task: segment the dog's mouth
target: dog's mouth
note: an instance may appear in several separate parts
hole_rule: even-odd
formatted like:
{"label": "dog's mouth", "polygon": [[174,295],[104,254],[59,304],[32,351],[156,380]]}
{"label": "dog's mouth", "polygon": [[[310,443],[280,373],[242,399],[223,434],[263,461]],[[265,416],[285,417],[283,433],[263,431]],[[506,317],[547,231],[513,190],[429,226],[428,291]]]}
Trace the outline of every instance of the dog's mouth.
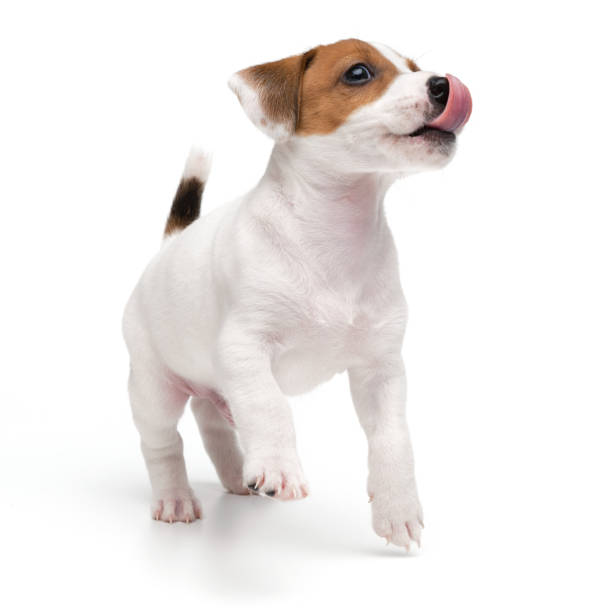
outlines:
{"label": "dog's mouth", "polygon": [[420,142],[425,142],[433,144],[452,144],[455,140],[456,137],[454,133],[436,128],[428,125],[423,125],[416,130],[410,133],[397,135],[396,138],[403,140],[414,139]]}
{"label": "dog's mouth", "polygon": [[470,118],[472,107],[471,95],[467,87],[457,78],[447,73],[445,78],[440,79],[446,86],[446,92],[442,91],[441,94],[447,93],[444,100],[445,105],[441,112],[433,119],[429,120],[415,131],[404,135],[411,138],[420,138],[430,142],[441,143],[449,143],[454,141],[456,132],[460,130]]}
{"label": "dog's mouth", "polygon": [[446,141],[455,140],[455,135],[453,132],[442,130],[428,125],[424,125],[419,128],[411,133],[407,134],[408,137],[413,138],[423,137],[428,140],[438,140],[443,139]]}

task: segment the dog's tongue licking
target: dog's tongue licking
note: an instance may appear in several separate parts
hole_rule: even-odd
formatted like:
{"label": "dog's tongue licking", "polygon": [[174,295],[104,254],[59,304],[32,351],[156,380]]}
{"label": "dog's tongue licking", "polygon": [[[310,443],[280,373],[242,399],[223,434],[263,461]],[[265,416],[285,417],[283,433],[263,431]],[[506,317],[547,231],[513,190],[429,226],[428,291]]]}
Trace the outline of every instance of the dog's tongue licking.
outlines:
{"label": "dog's tongue licking", "polygon": [[457,78],[450,74],[446,74],[449,84],[449,94],[446,106],[442,113],[431,122],[426,125],[445,131],[453,132],[462,127],[469,119],[472,109],[472,102],[470,93],[467,87]]}

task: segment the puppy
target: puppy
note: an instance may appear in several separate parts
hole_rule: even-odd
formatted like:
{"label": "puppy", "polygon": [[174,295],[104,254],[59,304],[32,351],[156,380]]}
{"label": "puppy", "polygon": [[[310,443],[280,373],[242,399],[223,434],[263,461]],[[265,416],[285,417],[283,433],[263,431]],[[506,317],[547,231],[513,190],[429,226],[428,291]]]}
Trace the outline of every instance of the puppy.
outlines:
{"label": "puppy", "polygon": [[153,490],[152,515],[157,520],[190,522],[201,516],[201,507],[189,485],[177,425],[189,397],[207,451],[226,490],[236,494],[258,493],[282,500],[300,499],[309,493],[296,450],[294,426],[286,396],[304,392],[346,370],[357,415],[367,437],[369,449],[368,488],[375,532],[394,544],[407,547],[419,541],[423,525],[405,411],[405,377],[401,351],[406,321],[406,306],[399,279],[397,255],[382,205],[387,188],[401,175],[444,166],[454,154],[456,135],[471,113],[470,91],[456,78],[422,71],[411,61],[385,46],[347,39],[278,61],[246,68],[231,77],[229,84],[252,123],[276,141],[266,171],[256,187],[238,200],[199,218],[200,201],[209,171],[208,157],[196,152],[190,154],[167,222],[162,247],[144,272],[126,307],[122,326],[130,357],[129,396]]}

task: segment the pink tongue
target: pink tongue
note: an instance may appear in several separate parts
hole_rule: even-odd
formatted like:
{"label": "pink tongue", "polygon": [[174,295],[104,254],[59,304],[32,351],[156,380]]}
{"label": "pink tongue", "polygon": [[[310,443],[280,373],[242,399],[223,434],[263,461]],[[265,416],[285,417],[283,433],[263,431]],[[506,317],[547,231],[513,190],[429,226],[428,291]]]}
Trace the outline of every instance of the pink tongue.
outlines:
{"label": "pink tongue", "polygon": [[472,109],[472,102],[470,93],[467,87],[457,78],[449,74],[446,74],[449,84],[449,97],[445,108],[442,113],[431,122],[426,125],[445,131],[453,132],[462,127],[469,119]]}

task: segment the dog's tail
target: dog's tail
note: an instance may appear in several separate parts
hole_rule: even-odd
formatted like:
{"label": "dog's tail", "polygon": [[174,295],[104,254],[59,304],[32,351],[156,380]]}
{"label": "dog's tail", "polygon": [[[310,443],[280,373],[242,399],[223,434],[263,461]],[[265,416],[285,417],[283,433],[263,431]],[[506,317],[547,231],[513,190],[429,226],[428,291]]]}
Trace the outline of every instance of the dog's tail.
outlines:
{"label": "dog's tail", "polygon": [[182,178],[176,192],[166,224],[164,233],[165,237],[183,229],[189,225],[199,217],[202,196],[211,166],[211,156],[201,150],[193,148],[190,152],[186,162]]}

